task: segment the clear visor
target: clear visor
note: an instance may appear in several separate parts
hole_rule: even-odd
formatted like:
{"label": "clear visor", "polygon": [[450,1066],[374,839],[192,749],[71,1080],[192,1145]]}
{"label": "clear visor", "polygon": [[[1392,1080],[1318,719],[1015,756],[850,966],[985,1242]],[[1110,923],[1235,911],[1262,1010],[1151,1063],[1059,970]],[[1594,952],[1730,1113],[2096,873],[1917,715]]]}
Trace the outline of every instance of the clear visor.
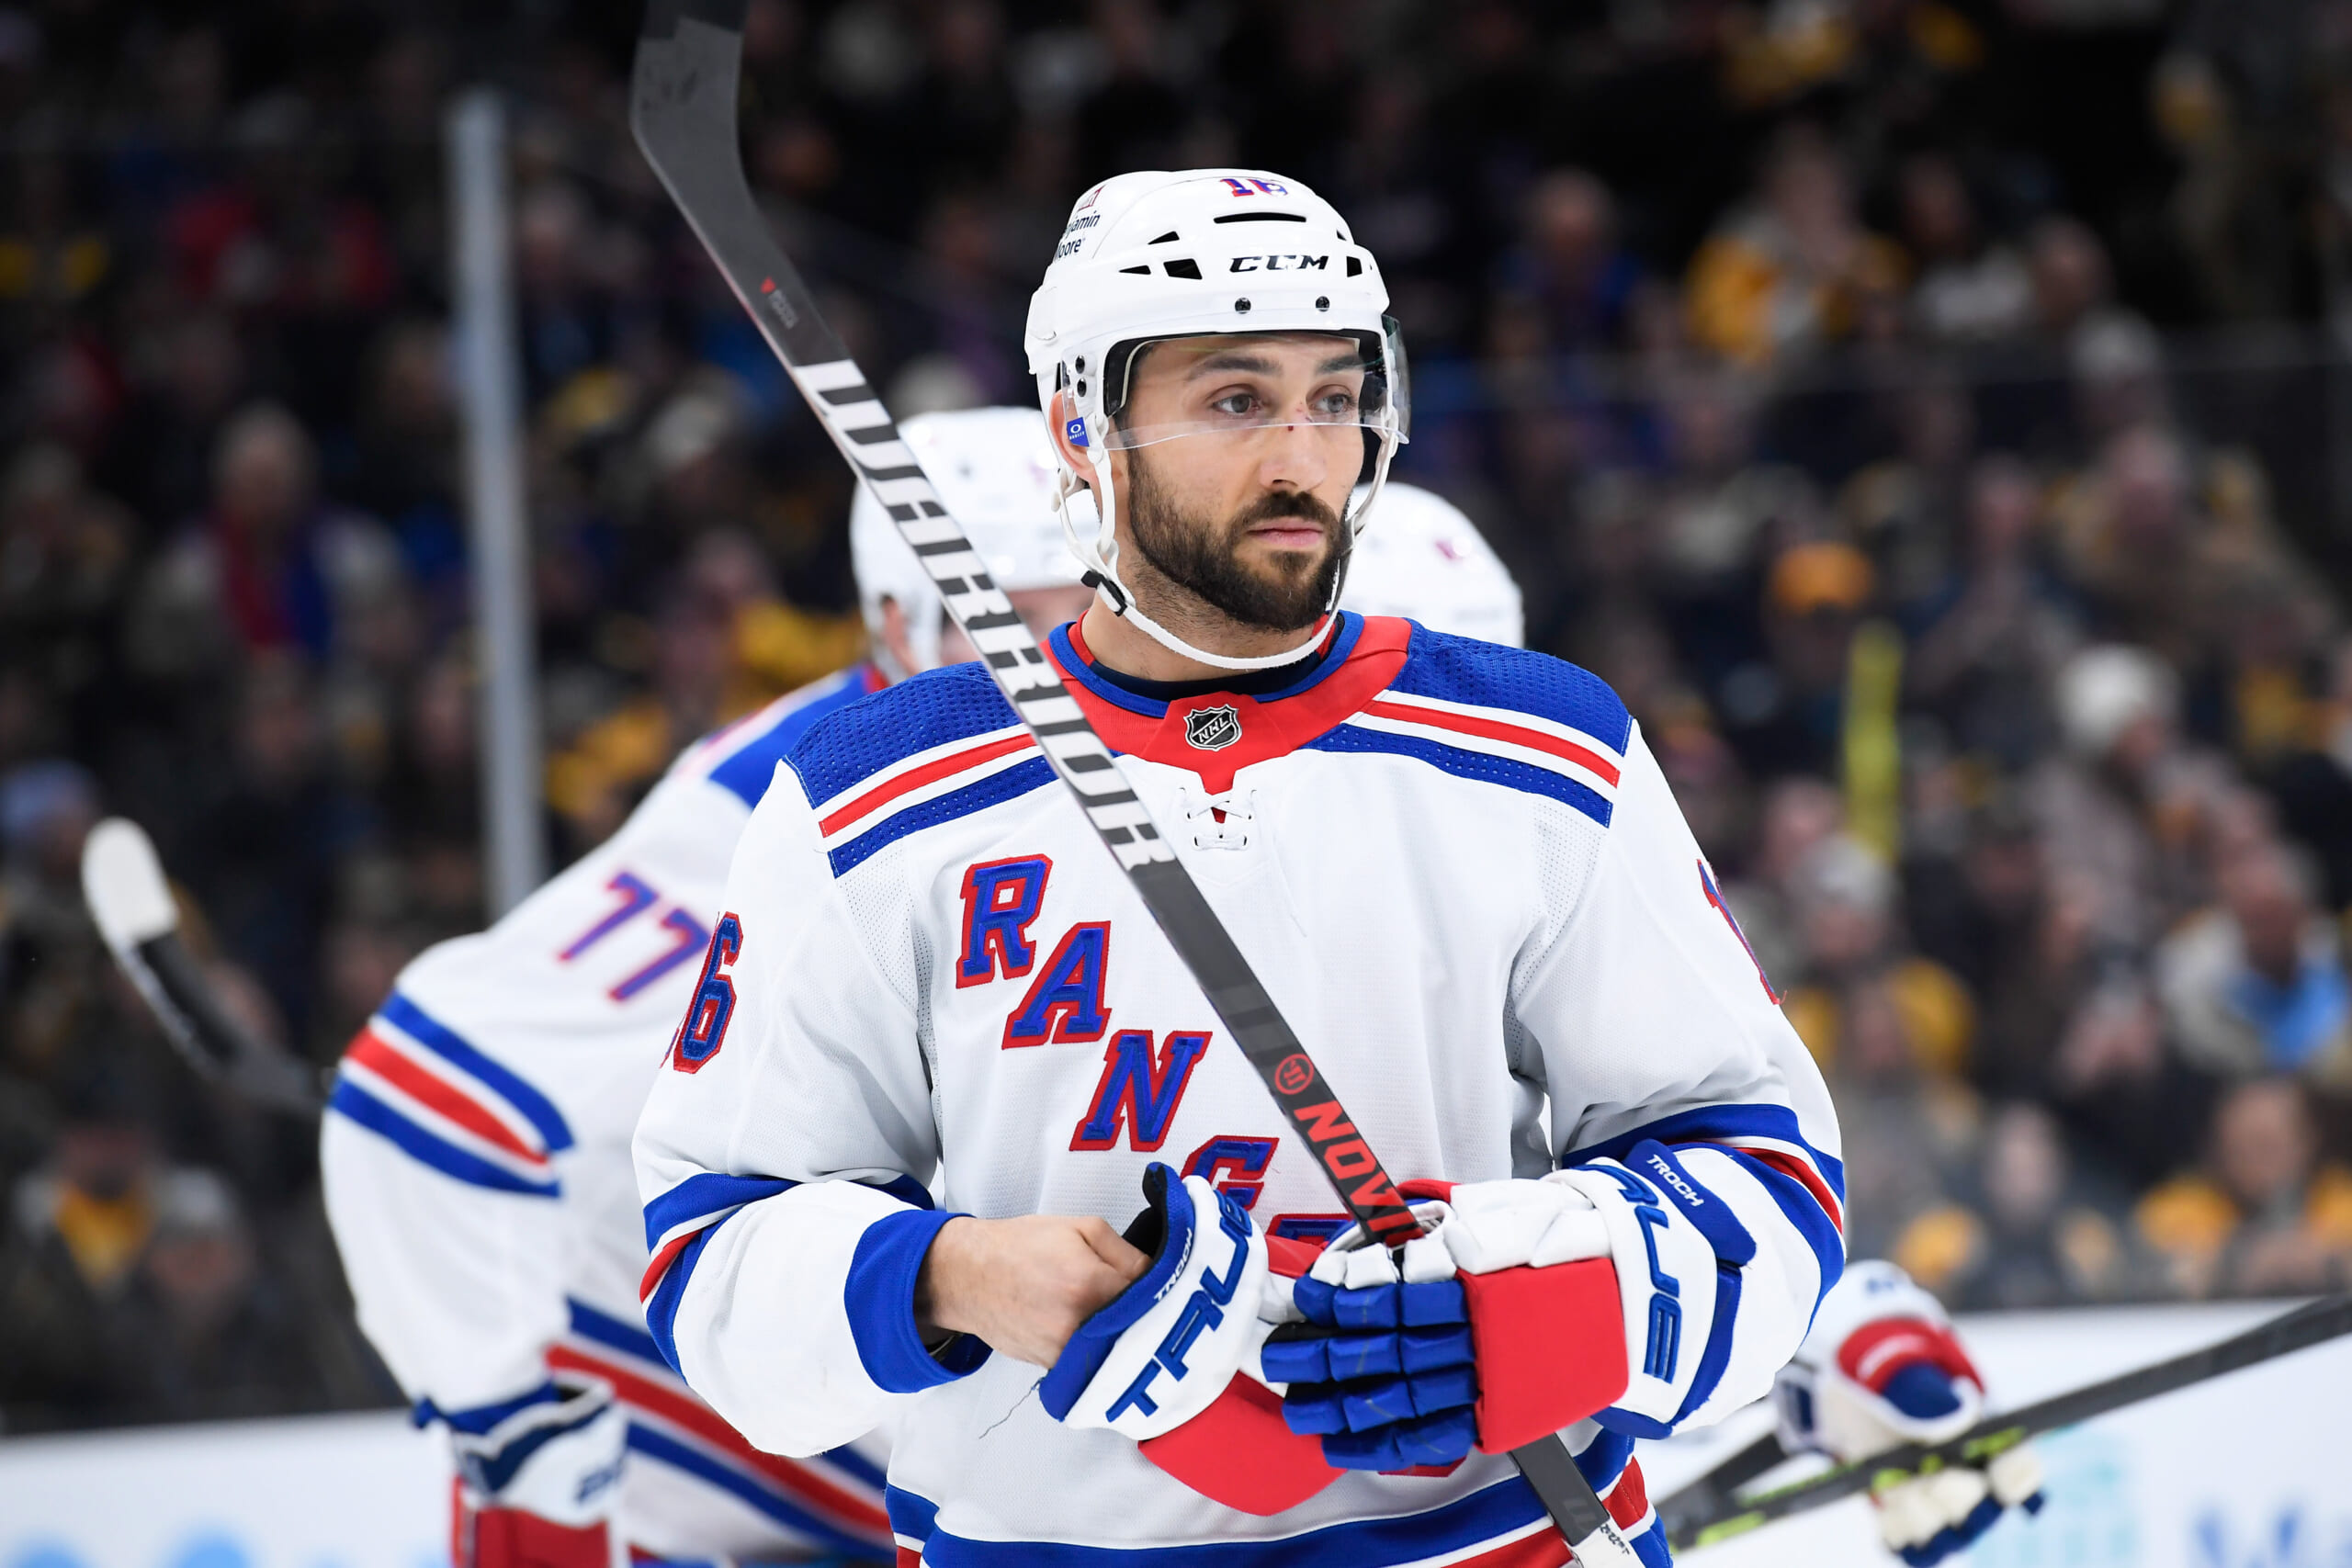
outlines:
{"label": "clear visor", "polygon": [[1360,440],[1364,433],[1402,444],[1408,437],[1409,401],[1405,353],[1396,321],[1384,317],[1381,335],[1283,332],[1262,334],[1218,334],[1162,340],[1139,350],[1130,368],[1125,406],[1116,423],[1098,434],[1106,449],[1132,449],[1191,436],[1268,440],[1272,433],[1303,430],[1337,441]]}

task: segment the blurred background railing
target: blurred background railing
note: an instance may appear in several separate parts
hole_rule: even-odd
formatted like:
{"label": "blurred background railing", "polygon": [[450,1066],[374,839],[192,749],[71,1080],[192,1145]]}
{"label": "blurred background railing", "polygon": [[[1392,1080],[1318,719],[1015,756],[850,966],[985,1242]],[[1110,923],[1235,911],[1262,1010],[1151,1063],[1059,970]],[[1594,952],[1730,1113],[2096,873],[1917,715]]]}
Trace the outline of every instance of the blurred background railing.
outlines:
{"label": "blurred background railing", "polygon": [[[1072,198],[1119,168],[1247,162],[1316,183],[1382,258],[1413,352],[1414,436],[1399,471],[1463,504],[1522,581],[1533,643],[1596,669],[1627,697],[1846,1114],[1855,1251],[1890,1253],[1964,1308],[2317,1290],[2352,1270],[2352,1011],[2342,914],[2352,902],[2352,11],[2324,0],[1821,0],[1806,6],[1648,0],[1597,5],[758,0],[749,37],[744,137],[758,190],[896,412],[1027,398],[1021,314]],[[74,876],[80,837],[102,810],[138,817],[184,884],[203,949],[254,1025],[329,1061],[413,951],[484,918],[475,655],[451,365],[443,111],[458,88],[487,79],[505,95],[548,863],[608,834],[686,739],[856,654],[842,470],[630,148],[623,85],[635,7],[258,0],[233,10],[45,0],[0,13],[0,1430],[372,1404],[393,1395],[350,1325],[305,1133],[212,1097],[183,1074],[104,961]]]}

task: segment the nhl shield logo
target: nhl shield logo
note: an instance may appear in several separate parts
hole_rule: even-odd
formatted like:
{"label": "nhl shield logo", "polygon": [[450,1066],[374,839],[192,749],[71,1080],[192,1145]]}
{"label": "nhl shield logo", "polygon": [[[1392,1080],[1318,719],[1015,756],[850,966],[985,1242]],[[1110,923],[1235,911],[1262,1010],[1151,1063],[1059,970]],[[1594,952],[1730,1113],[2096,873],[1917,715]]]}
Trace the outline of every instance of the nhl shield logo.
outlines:
{"label": "nhl shield logo", "polygon": [[1209,750],[1223,750],[1240,739],[1241,728],[1237,708],[1230,704],[1193,710],[1186,716],[1186,739],[1193,748]]}

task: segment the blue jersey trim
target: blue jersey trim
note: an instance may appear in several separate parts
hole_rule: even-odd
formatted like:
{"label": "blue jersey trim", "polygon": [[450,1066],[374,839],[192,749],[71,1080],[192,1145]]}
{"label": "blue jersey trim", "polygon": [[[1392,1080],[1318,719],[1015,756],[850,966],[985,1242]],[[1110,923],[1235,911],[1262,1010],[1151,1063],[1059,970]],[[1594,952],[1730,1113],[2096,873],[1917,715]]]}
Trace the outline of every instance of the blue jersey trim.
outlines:
{"label": "blue jersey trim", "polygon": [[1399,755],[1418,760],[1450,774],[1554,799],[1577,810],[1605,828],[1611,822],[1613,803],[1591,788],[1551,770],[1484,752],[1453,747],[1431,739],[1344,723],[1306,743],[1304,749],[1344,753]]}
{"label": "blue jersey trim", "polygon": [[1375,1568],[1447,1554],[1486,1542],[1544,1517],[1544,1508],[1525,1481],[1515,1476],[1425,1513],[1341,1523],[1278,1539],[1141,1548],[1102,1548],[1057,1542],[977,1540],[935,1529],[927,1536],[923,1555],[927,1568],[1089,1568],[1097,1564],[1119,1564],[1123,1568]]}
{"label": "blue jersey trim", "polygon": [[1129,692],[1105,680],[1094,672],[1087,661],[1079,655],[1069,637],[1069,624],[1053,629],[1047,639],[1057,661],[1068,676],[1106,703],[1148,718],[1163,718],[1169,704]]}
{"label": "blue jersey trim", "polygon": [[827,1548],[860,1559],[870,1556],[878,1544],[871,1539],[852,1534],[786,1500],[779,1492],[730,1465],[649,1427],[632,1423],[628,1430],[629,1450],[685,1472],[735,1496],[770,1518]]}
{"label": "blue jersey trim", "polygon": [[729,1213],[696,1234],[671,1262],[651,1295],[645,1300],[644,1308],[649,1329],[663,1362],[684,1378],[675,1341],[675,1320],[686,1286],[708,1242],[734,1214]]}
{"label": "blue jersey trim", "polygon": [[[684,1223],[729,1211],[786,1191],[799,1183],[777,1178],[731,1175],[705,1171],[685,1179],[645,1205],[646,1243],[649,1250],[658,1249],[663,1238]],[[934,1206],[928,1188],[902,1174],[886,1182],[864,1182],[913,1207],[927,1210]]]}
{"label": "blue jersey trim", "polygon": [[1736,1136],[1766,1137],[1800,1146],[1826,1180],[1842,1205],[1847,1196],[1843,1162],[1819,1149],[1804,1137],[1794,1111],[1781,1104],[1722,1103],[1677,1112],[1566,1154],[1560,1162],[1563,1168],[1602,1157],[1623,1160],[1634,1145],[1648,1139],[1670,1145],[1682,1143],[1714,1142]]}
{"label": "blue jersey trim", "polygon": [[[685,1179],[645,1206],[649,1250],[658,1249],[662,1235],[693,1220],[715,1216],[673,1259],[644,1304],[646,1326],[662,1361],[682,1375],[675,1341],[675,1318],[690,1278],[710,1239],[745,1205],[788,1191],[800,1183],[776,1178],[731,1176],[704,1171]],[[918,1209],[930,1210],[933,1203],[927,1188],[903,1174],[886,1183],[864,1183]]]}
{"label": "blue jersey trim", "polygon": [[[1821,1207],[1816,1198],[1793,1178],[1741,1150],[1726,1147],[1721,1151],[1734,1157],[1761,1184],[1815,1254],[1819,1272],[1819,1292],[1814,1308],[1841,1277],[1846,1261],[1843,1236]],[[1838,1186],[1843,1201],[1842,1177]]]}
{"label": "blue jersey trim", "polygon": [[733,750],[705,771],[705,777],[740,797],[747,807],[755,807],[772,782],[777,765],[817,722],[874,691],[872,666],[862,661],[838,676],[831,689],[819,692],[783,714],[763,729],[741,740]]}
{"label": "blue jersey trim", "polygon": [[883,1470],[854,1448],[845,1446],[824,1451],[824,1460],[855,1479],[879,1491],[887,1486],[887,1478]]}
{"label": "blue jersey trim", "polygon": [[444,1410],[428,1398],[419,1401],[411,1412],[413,1425],[423,1427],[436,1421],[468,1436],[481,1436],[504,1420],[525,1409],[537,1405],[560,1403],[563,1396],[551,1379],[537,1388],[508,1400],[457,1410]]}
{"label": "blue jersey trim", "polygon": [[1341,611],[1339,615],[1339,627],[1329,641],[1324,658],[1315,668],[1292,685],[1255,695],[1261,703],[1271,703],[1293,697],[1312,689],[1337,672],[1351,655],[1365,628],[1364,617],[1354,612]]}
{"label": "blue jersey trim", "polygon": [[822,805],[909,757],[961,739],[987,734],[1018,723],[1019,717],[981,665],[967,662],[932,671],[837,706],[807,728],[785,756],[811,806]]}
{"label": "blue jersey trim", "polygon": [[[1066,625],[1050,633],[1047,640],[1061,669],[1095,696],[1111,705],[1152,719],[1165,718],[1170,705],[1167,701],[1147,697],[1127,690],[1100,676],[1079,654]],[[1254,702],[1271,703],[1299,695],[1326,681],[1345,664],[1364,631],[1364,617],[1353,612],[1340,612],[1339,626],[1327,642],[1326,652],[1315,668],[1291,685],[1271,692],[1251,694]]]}
{"label": "blue jersey trim", "polygon": [[885,816],[873,828],[828,852],[829,863],[837,879],[896,840],[929,827],[939,825],[1007,802],[1055,782],[1051,766],[1042,755],[1035,755],[953,792]]}
{"label": "blue jersey trim", "polygon": [[658,1250],[665,1236],[684,1223],[718,1214],[789,1190],[795,1183],[776,1178],[732,1176],[716,1172],[700,1172],[684,1179],[644,1205],[645,1239],[649,1251]]}
{"label": "blue jersey trim", "polygon": [[867,1226],[858,1239],[843,1286],[843,1305],[860,1361],[870,1380],[889,1393],[912,1393],[956,1381],[977,1370],[990,1355],[989,1346],[967,1335],[956,1337],[936,1357],[923,1344],[914,1318],[913,1296],[922,1264],[939,1230],[957,1214],[924,1208],[892,1213]]}
{"label": "blue jersey trim", "polygon": [[891,1485],[885,1492],[886,1510],[895,1534],[920,1542],[927,1540],[936,1529],[937,1505],[917,1494]]}
{"label": "blue jersey trim", "polygon": [[[1093,1548],[1058,1544],[976,1541],[938,1534],[938,1505],[914,1492],[892,1485],[885,1493],[886,1507],[895,1536],[918,1543],[927,1563],[1047,1564],[1051,1568],[1100,1564],[1131,1568],[1269,1568],[1398,1562],[1474,1543],[1544,1517],[1542,1507],[1524,1483],[1514,1477],[1429,1514],[1351,1522],[1276,1540],[1157,1548]],[[1596,1492],[1604,1493],[1615,1484],[1634,1452],[1633,1438],[1603,1429],[1574,1461]],[[1656,1520],[1629,1540],[1645,1568],[1670,1568],[1671,1558],[1662,1529]],[[1427,1542],[1435,1534],[1448,1544]]]}
{"label": "blue jersey trim", "polygon": [[1821,1151],[1802,1136],[1794,1111],[1784,1105],[1724,1104],[1680,1111],[1568,1154],[1561,1162],[1563,1168],[1602,1157],[1623,1160],[1636,1144],[1652,1139],[1667,1145],[1706,1143],[1737,1161],[1765,1190],[1815,1255],[1823,1296],[1842,1274],[1845,1262],[1844,1237],[1814,1194],[1793,1178],[1745,1151],[1719,1142],[1729,1136],[1769,1137],[1802,1147],[1842,1205],[1847,1198],[1843,1162]]}
{"label": "blue jersey trim", "polygon": [[560,1180],[531,1181],[437,1136],[345,1077],[338,1077],[326,1108],[384,1137],[416,1160],[453,1179],[477,1187],[544,1198],[558,1198],[561,1191]]}
{"label": "blue jersey trim", "polygon": [[610,1316],[573,1298],[567,1298],[571,1334],[654,1366],[666,1364],[658,1345],[644,1326],[641,1317],[635,1323]]}
{"label": "blue jersey trim", "polygon": [[546,1151],[552,1154],[571,1148],[574,1141],[568,1123],[551,1102],[527,1081],[474,1046],[396,990],[377,1010],[378,1015],[430,1050],[444,1057],[501,1095],[537,1130]]}
{"label": "blue jersey trim", "polygon": [[1541,652],[1430,631],[1416,625],[1403,666],[1388,689],[1396,692],[1538,716],[1590,735],[1622,755],[1631,739],[1632,719],[1623,704],[1608,683],[1581,668]]}

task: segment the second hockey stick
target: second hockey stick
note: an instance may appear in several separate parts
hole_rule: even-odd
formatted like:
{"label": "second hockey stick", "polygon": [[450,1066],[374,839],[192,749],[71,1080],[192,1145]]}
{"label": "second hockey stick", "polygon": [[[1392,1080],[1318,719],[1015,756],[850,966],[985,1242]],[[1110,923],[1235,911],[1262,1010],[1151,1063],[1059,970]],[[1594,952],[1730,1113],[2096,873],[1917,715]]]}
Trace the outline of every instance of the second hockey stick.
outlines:
{"label": "second hockey stick", "polygon": [[178,911],[152,841],[142,829],[127,818],[112,818],[95,825],[85,842],[81,865],[85,899],[105,942],[181,1056],[197,1074],[256,1106],[315,1118],[324,1101],[318,1071],[257,1038],[227,1009],[180,934]]}
{"label": "second hockey stick", "polygon": [[1767,1447],[1778,1457],[1777,1442],[1768,1436],[1657,1506],[1676,1551],[1722,1541],[1781,1518],[1954,1464],[1979,1465],[2034,1437],[2352,1333],[2352,1295],[2338,1294],[2312,1302],[2212,1345],[1984,1419],[1956,1438],[1936,1445],[1907,1445],[1744,1500],[1732,1496],[1734,1487],[1770,1468],[1770,1461],[1747,1469]]}
{"label": "second hockey stick", "polygon": [[[652,0],[639,40],[632,82],[631,126],[650,164],[864,486],[882,503],[1057,775],[1069,788],[1232,1035],[1353,1218],[1373,1236],[1403,1241],[1419,1228],[1398,1190],[1251,967],[1125,780],[1101,739],[940,499],[859,367],[819,312],[808,287],[771,236],[742,175],[736,110],[746,0]],[[1555,1435],[1511,1454],[1577,1557],[1593,1568],[1634,1568],[1637,1557]]]}

